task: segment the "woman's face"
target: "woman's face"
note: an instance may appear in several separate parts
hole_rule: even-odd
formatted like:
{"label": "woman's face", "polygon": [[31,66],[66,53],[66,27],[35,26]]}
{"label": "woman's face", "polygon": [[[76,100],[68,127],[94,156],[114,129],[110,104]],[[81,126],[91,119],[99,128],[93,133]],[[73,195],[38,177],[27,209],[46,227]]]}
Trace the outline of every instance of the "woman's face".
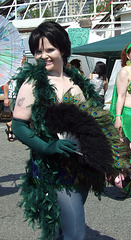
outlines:
{"label": "woman's face", "polygon": [[46,71],[53,72],[58,71],[61,65],[63,68],[63,59],[60,51],[51,44],[48,39],[44,37],[39,40],[39,47],[37,51],[36,49],[34,56],[37,62],[39,58],[42,58],[44,60],[46,69],[48,70]]}
{"label": "woman's face", "polygon": [[127,56],[128,60],[131,60],[131,52],[126,54],[128,55]]}

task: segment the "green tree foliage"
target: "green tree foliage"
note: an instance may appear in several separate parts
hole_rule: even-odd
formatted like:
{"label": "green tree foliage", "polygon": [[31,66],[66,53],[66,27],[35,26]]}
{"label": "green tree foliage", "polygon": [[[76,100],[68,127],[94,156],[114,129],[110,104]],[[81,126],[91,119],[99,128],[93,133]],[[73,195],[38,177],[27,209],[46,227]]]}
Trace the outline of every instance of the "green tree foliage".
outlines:
{"label": "green tree foliage", "polygon": [[47,18],[45,17],[51,17],[51,13],[48,7],[45,12],[43,17]]}
{"label": "green tree foliage", "polygon": [[[105,7],[107,6],[110,1],[111,0],[104,0],[106,1],[101,1],[99,5],[97,5],[96,10],[97,14],[98,13],[104,9],[105,8],[105,10],[103,11],[107,12],[111,10],[111,3],[106,9]],[[90,13],[94,12],[94,5],[93,1],[90,5],[89,12]]]}
{"label": "green tree foliage", "polygon": [[[27,13],[25,17],[27,19],[39,18],[39,10],[37,7],[36,9],[32,8],[33,9],[30,9]],[[49,9],[47,8],[45,11],[44,15],[41,17],[46,17],[44,18],[48,17],[51,17],[51,13]],[[26,8],[22,8],[24,9],[20,9],[19,11],[19,15],[22,19],[24,13],[26,10]]]}

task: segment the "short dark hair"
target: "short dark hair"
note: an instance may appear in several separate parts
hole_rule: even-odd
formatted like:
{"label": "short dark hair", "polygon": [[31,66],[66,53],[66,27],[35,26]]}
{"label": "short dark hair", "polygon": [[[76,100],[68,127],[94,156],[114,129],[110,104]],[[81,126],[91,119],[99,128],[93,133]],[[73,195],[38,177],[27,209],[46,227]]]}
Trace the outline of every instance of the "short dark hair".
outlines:
{"label": "short dark hair", "polygon": [[80,69],[81,64],[80,66],[81,61],[78,59],[74,59],[70,61],[70,64],[74,66],[79,69]]}
{"label": "short dark hair", "polygon": [[66,32],[62,26],[55,22],[51,21],[47,21],[42,23],[36,28],[33,30],[29,38],[29,45],[31,53],[34,55],[36,50],[38,50],[39,44],[39,39],[43,37],[46,37],[53,46],[57,48],[61,52],[63,59],[64,64],[68,63],[67,62],[67,58],[70,56],[71,52],[71,43],[69,39],[68,33]]}

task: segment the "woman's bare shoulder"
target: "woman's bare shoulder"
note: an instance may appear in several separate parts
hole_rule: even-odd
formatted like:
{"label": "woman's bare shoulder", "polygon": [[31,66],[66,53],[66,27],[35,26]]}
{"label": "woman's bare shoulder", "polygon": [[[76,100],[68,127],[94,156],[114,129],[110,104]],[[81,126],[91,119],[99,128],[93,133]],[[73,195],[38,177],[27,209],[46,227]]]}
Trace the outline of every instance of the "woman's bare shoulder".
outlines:
{"label": "woman's bare shoulder", "polygon": [[118,74],[118,79],[121,78],[119,79],[123,79],[123,78],[128,76],[129,72],[128,66],[126,66],[122,68]]}
{"label": "woman's bare shoulder", "polygon": [[32,91],[33,87],[34,89],[34,85],[33,81],[30,81],[29,83],[28,78],[21,86],[19,91],[26,90],[26,89]]}

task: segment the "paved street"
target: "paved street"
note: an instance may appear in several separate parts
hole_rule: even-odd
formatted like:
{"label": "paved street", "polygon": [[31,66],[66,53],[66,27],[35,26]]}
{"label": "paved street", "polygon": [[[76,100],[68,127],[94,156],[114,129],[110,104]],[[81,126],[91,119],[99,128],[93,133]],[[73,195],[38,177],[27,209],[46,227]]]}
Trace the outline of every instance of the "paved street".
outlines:
{"label": "paved street", "polygon": [[[18,185],[20,182],[19,178],[25,171],[25,163],[29,156],[29,152],[26,147],[17,140],[13,143],[8,141],[5,134],[5,123],[0,121],[0,163],[1,161],[0,170],[0,208],[0,240],[36,240],[40,236],[40,232],[38,229],[34,232],[30,226],[29,228],[27,222],[24,222],[23,209],[18,208],[18,203],[20,199]],[[107,192],[105,197],[100,201],[95,197],[93,193],[90,193],[85,205],[86,218],[87,228],[87,233],[88,235],[87,240],[131,240],[131,198],[128,198],[124,201],[118,198],[125,195],[118,189],[112,186],[107,188]]]}

